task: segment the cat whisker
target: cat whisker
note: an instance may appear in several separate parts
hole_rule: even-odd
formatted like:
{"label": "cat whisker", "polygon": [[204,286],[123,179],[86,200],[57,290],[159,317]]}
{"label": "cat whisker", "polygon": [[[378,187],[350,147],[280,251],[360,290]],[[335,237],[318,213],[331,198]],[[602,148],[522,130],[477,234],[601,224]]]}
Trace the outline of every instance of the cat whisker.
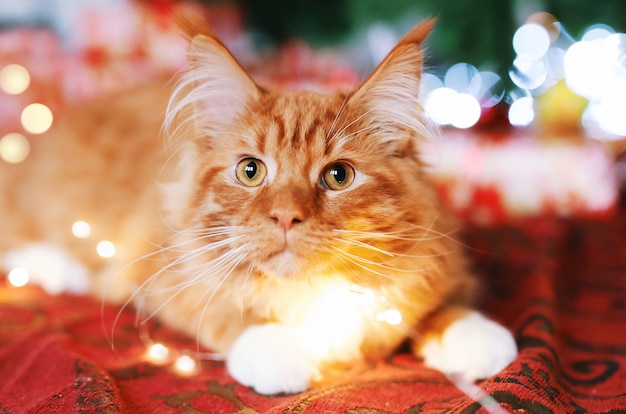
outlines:
{"label": "cat whisker", "polygon": [[[406,223],[406,227],[393,231],[386,232],[370,231],[335,229],[334,232],[349,236],[354,239],[375,240],[394,240],[417,241],[433,241],[441,238],[445,238],[458,244],[462,244],[460,241],[450,236],[457,230],[445,233],[432,229],[435,221],[434,219],[433,222],[427,227],[410,223]],[[416,233],[417,229],[421,233]],[[432,237],[428,235],[432,233]]]}
{"label": "cat whisker", "polygon": [[183,292],[187,289],[205,281],[218,279],[216,284],[211,284],[210,288],[207,288],[207,292],[211,292],[210,301],[225,281],[236,267],[237,263],[239,263],[246,257],[239,254],[244,246],[238,248],[230,251],[201,267],[202,271],[199,272],[192,277],[186,279],[182,282],[167,287],[167,288],[142,293],[146,296],[172,293],[169,297],[161,303],[146,316],[143,317],[142,324],[151,319],[166,306]]}
{"label": "cat whisker", "polygon": [[334,240],[353,245],[358,247],[362,247],[382,254],[387,256],[392,257],[396,256],[396,254],[385,250],[367,243],[361,241],[343,238],[334,238]]}
{"label": "cat whisker", "polygon": [[[380,262],[373,260],[354,254],[342,249],[336,248],[345,257],[350,258],[363,264],[378,267],[384,270],[388,270],[393,272],[408,273],[413,273],[417,271],[422,271],[422,269],[407,269],[391,266],[384,262]],[[439,254],[434,256],[411,256],[417,258],[422,258],[439,257]]]}
{"label": "cat whisker", "polygon": [[368,267],[371,265],[378,266],[378,264],[374,262],[366,260],[358,256],[348,253],[344,250],[334,246],[329,248],[326,248],[331,254],[336,255],[354,265],[368,272],[382,277],[386,279],[394,280],[398,278],[378,270]]}
{"label": "cat whisker", "polygon": [[[234,237],[229,239],[223,240],[209,244],[200,248],[188,251],[184,254],[177,256],[176,259],[169,263],[149,278],[147,281],[154,280],[163,273],[169,270],[177,271],[175,268],[180,265],[217,249],[228,246],[231,243],[240,237]],[[187,267],[183,269],[179,272],[188,272],[205,266],[207,264],[203,263],[193,267]],[[225,254],[218,256],[218,260],[222,257],[229,254],[230,252],[225,253]],[[140,289],[147,287],[147,286],[140,286]],[[158,291],[154,294],[163,293]],[[207,262],[212,264],[213,261]],[[177,285],[172,286],[176,287]]]}
{"label": "cat whisker", "polygon": [[241,312],[240,316],[241,318],[241,322],[243,325],[244,316],[243,314],[245,298],[245,294],[247,287],[249,281],[256,266],[256,259],[252,259],[246,271],[245,276],[240,288],[240,302],[239,307]]}
{"label": "cat whisker", "polygon": [[[172,286],[168,289],[164,289],[158,292],[153,290],[151,287],[161,275],[169,271],[176,272],[176,267],[200,256],[227,246],[240,237],[230,237],[230,238],[207,244],[201,248],[190,250],[184,254],[179,256],[142,282],[130,295],[120,308],[113,322],[110,340],[114,344],[114,334],[115,328],[123,311],[135,301],[138,312],[142,307],[143,298],[150,295],[161,293],[166,293],[182,284]],[[172,246],[168,246],[143,256],[135,260],[125,267],[123,271],[125,271],[132,265],[149,258],[172,250]],[[198,237],[180,243],[176,248],[196,242],[202,241],[207,237]]]}
{"label": "cat whisker", "polygon": [[[201,329],[203,325],[204,318],[206,314],[207,310],[213,299],[225,282],[232,274],[235,269],[239,267],[239,266],[246,258],[246,254],[239,254],[239,251],[237,251],[235,257],[228,266],[225,270],[227,270],[216,285],[210,290],[211,293],[205,302],[201,312],[200,317],[198,321],[196,333],[197,343],[197,347],[200,348],[200,339]],[[245,245],[236,250],[244,250],[247,246]],[[250,266],[248,269],[250,270]]]}
{"label": "cat whisker", "polygon": [[377,105],[362,114],[343,127],[343,128],[331,136],[329,140],[328,139],[329,144],[336,140],[349,128],[353,125],[358,122],[380,106],[382,105]]}
{"label": "cat whisker", "polygon": [[332,123],[331,126],[327,132],[325,137],[327,142],[329,141],[329,136],[333,133],[337,123],[340,118],[343,114],[343,112],[347,107],[350,95],[346,95],[344,98],[343,102],[334,118]]}

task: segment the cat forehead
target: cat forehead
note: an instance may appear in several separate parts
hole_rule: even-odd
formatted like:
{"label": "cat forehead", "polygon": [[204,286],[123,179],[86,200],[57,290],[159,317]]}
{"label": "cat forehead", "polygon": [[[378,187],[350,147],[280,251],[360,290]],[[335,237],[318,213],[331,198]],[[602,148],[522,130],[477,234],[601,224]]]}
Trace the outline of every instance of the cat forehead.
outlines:
{"label": "cat forehead", "polygon": [[327,95],[305,91],[282,93],[268,93],[250,107],[251,116],[247,118],[250,127],[255,130],[259,141],[259,150],[272,152],[285,150],[294,156],[293,151],[303,150],[310,154],[330,151],[334,145],[331,145],[334,134],[340,131],[348,116],[346,108],[349,97],[348,94],[336,93],[332,95]]}
{"label": "cat forehead", "polygon": [[293,121],[298,120],[304,120],[314,118],[323,122],[328,121],[332,122],[345,104],[348,98],[348,94],[337,93],[329,95],[308,91],[293,91],[295,92],[277,93],[268,93],[261,96],[257,103],[253,108],[253,112],[260,116],[265,117],[271,120],[275,118],[288,118]]}

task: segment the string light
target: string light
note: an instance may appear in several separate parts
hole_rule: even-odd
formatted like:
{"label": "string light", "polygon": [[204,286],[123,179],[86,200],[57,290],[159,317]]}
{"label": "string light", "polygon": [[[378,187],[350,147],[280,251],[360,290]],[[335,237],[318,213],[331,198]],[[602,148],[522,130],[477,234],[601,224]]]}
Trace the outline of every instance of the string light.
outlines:
{"label": "string light", "polygon": [[494,89],[501,79],[497,74],[487,71],[480,72],[476,67],[466,63],[459,63],[450,67],[446,72],[442,81],[432,74],[424,74],[425,92],[420,98],[424,101],[424,110],[435,123],[442,126],[449,125],[459,129],[466,129],[475,125],[480,119],[482,112],[482,108],[489,108],[494,106],[501,100],[503,93],[495,93]]}
{"label": "string light", "polygon": [[22,287],[27,285],[30,279],[30,274],[26,269],[17,267],[11,270],[8,275],[7,279],[10,285],[14,287]]}
{"label": "string light", "polygon": [[72,228],[72,232],[75,237],[80,238],[86,238],[90,236],[91,234],[91,226],[87,222],[80,220],[82,221],[77,221],[73,223]]}
{"label": "string light", "polygon": [[30,145],[28,139],[19,133],[9,133],[0,140],[0,158],[9,163],[15,164],[24,161],[30,153]]}
{"label": "string light", "polygon": [[40,134],[46,132],[51,126],[53,122],[53,115],[50,109],[46,105],[39,103],[33,103],[24,108],[21,114],[21,122],[24,129],[33,134]]}
{"label": "string light", "polygon": [[30,83],[30,75],[26,68],[18,64],[9,64],[0,70],[0,88],[9,95],[16,95],[20,94],[26,90]]}
{"label": "string light", "polygon": [[403,317],[399,310],[392,308],[379,312],[377,315],[377,320],[381,322],[385,322],[390,325],[395,326],[400,325],[403,321]]}
{"label": "string light", "polygon": [[180,375],[191,375],[197,372],[199,368],[196,360],[187,355],[180,355],[176,360],[174,364],[174,370]]}
{"label": "string light", "polygon": [[116,250],[115,245],[111,242],[107,240],[103,240],[98,243],[96,249],[98,255],[104,258],[110,258],[114,256],[116,252]]}
{"label": "string light", "polygon": [[152,362],[157,364],[161,364],[167,362],[170,357],[170,350],[164,345],[160,343],[154,343],[148,348],[147,355],[148,359]]}
{"label": "string light", "polygon": [[511,105],[509,109],[508,116],[510,124],[514,126],[526,126],[530,125],[533,121],[535,117],[534,106],[534,102],[533,98],[529,96],[525,96],[514,101]]}

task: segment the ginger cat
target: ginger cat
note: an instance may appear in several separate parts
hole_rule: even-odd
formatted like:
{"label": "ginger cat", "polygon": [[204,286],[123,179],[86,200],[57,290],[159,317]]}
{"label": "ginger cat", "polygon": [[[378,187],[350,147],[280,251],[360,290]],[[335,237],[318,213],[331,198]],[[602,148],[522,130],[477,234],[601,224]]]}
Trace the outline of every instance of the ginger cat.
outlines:
{"label": "ginger cat", "polygon": [[[32,266],[32,255],[58,256],[63,275],[73,276],[65,287],[70,289],[86,273],[90,290],[111,300],[133,302],[141,314],[154,317],[197,337],[202,344],[225,355],[229,372],[236,380],[266,394],[303,391],[322,376],[325,364],[391,353],[408,335],[415,341],[414,351],[428,366],[472,380],[492,376],[516,358],[516,345],[509,331],[471,308],[476,285],[467,271],[459,243],[450,236],[453,225],[436,198],[420,159],[420,144],[434,136],[417,101],[423,60],[422,45],[434,22],[426,21],[411,30],[355,92],[325,95],[304,91],[280,93],[259,87],[212,32],[205,31],[190,37],[189,67],[173,91],[151,85],[109,101],[78,109],[37,146],[29,161],[19,166],[4,167],[0,249],[5,253],[4,269]],[[114,240],[118,254],[105,260],[94,254],[95,240]],[[90,239],[76,239],[69,230],[74,221],[84,219],[93,225]],[[159,140],[159,127],[164,120],[167,142]]]}

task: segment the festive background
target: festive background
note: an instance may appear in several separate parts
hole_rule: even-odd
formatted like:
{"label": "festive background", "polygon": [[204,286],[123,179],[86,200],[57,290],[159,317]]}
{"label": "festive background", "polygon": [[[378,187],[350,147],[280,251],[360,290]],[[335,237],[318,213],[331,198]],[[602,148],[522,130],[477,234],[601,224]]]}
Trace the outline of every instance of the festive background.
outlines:
{"label": "festive background", "polygon": [[[626,34],[626,1],[538,1],[328,0],[301,2],[244,0],[203,2],[205,17],[259,82],[277,88],[305,87],[322,91],[355,85],[373,68],[408,28],[425,16],[438,16],[439,23],[429,42],[429,63],[419,100],[432,120],[441,126],[442,138],[424,151],[441,197],[468,226],[464,236],[477,272],[491,288],[483,307],[514,331],[521,351],[518,359],[506,371],[472,389],[431,371],[405,353],[338,372],[337,380],[302,395],[264,397],[234,383],[221,364],[195,351],[195,341],[156,324],[149,327],[149,335],[135,327],[132,311],[122,313],[114,352],[101,326],[110,324],[119,310],[81,296],[53,296],[29,284],[29,275],[17,270],[0,279],[0,412],[321,412],[497,412],[502,409],[531,412],[623,412],[626,408],[626,309],[625,214],[619,200],[626,171],[617,154],[626,134]],[[171,21],[173,0],[29,0],[0,2],[0,162],[3,168],[28,161],[29,151],[65,111],[153,79],[168,78],[185,66],[185,45]],[[114,246],[99,244],[98,255],[115,255]],[[73,233],[79,238],[89,224],[77,222]]]}

